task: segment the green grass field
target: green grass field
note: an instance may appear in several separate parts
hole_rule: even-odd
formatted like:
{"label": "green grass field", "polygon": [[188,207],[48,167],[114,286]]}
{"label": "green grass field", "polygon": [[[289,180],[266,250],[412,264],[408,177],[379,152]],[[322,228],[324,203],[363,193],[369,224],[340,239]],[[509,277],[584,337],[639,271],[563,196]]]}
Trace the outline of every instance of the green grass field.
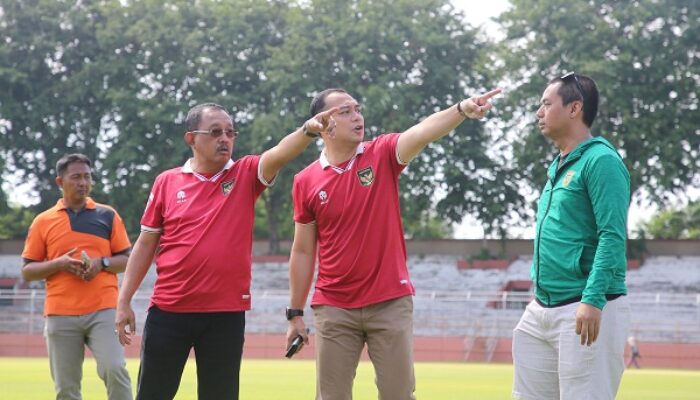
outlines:
{"label": "green grass field", "polygon": [[[510,399],[512,366],[501,364],[416,363],[417,388],[416,397],[422,400],[471,400]],[[314,398],[315,380],[315,367],[313,361],[293,360],[244,360],[241,375],[241,398],[245,400],[308,400]],[[687,400],[700,398],[700,371],[644,369],[626,371],[617,400]],[[53,398],[53,390],[47,358],[0,358],[0,399],[15,400],[41,400]],[[106,399],[103,384],[96,375],[94,359],[85,360],[83,384],[83,399],[88,400]],[[361,400],[377,398],[371,364],[364,362],[359,367],[354,388],[354,399]],[[194,360],[189,360],[176,400],[196,400],[196,378]],[[128,368],[134,381],[138,368],[138,359],[127,359]]]}

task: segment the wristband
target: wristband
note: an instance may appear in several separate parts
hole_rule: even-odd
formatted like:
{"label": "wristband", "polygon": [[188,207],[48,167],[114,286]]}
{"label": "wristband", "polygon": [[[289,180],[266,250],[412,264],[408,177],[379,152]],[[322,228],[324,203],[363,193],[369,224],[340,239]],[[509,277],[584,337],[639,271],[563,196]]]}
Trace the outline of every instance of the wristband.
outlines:
{"label": "wristband", "polygon": [[462,110],[461,105],[461,101],[465,100],[463,99],[459,101],[458,101],[457,105],[456,103],[458,113],[466,119],[469,118],[466,113]]}

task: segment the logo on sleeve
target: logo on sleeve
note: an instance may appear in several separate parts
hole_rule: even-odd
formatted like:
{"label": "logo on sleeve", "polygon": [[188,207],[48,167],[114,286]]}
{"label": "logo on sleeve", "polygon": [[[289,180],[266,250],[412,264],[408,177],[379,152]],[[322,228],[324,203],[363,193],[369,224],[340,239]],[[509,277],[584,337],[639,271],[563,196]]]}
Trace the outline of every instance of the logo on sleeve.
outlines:
{"label": "logo on sleeve", "polygon": [[184,190],[179,190],[176,195],[177,199],[177,203],[180,204],[186,202],[186,195]]}
{"label": "logo on sleeve", "polygon": [[374,179],[374,176],[373,171],[371,166],[369,167],[368,167],[358,171],[357,174],[360,182],[362,186],[369,186],[373,183]]}
{"label": "logo on sleeve", "polygon": [[569,170],[566,174],[564,178],[562,183],[563,187],[568,187],[571,182],[573,178],[577,171]]}
{"label": "logo on sleeve", "polygon": [[235,182],[235,179],[227,181],[221,183],[221,188],[224,196],[228,196],[232,190],[234,186]]}

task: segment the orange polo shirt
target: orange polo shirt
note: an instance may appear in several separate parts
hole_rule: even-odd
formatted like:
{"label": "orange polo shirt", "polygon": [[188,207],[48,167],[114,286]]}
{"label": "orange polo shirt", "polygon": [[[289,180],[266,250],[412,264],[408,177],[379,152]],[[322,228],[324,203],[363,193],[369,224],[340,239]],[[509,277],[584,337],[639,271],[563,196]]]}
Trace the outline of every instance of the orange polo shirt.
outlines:
{"label": "orange polo shirt", "polygon": [[[110,257],[115,254],[128,252],[130,244],[123,222],[117,212],[111,207],[97,203],[88,197],[85,208],[76,213],[65,207],[62,199],[53,207],[39,214],[34,220],[29,230],[22,256],[25,262],[53,260],[75,248],[72,258],[80,259],[81,252],[85,250],[90,258]],[[44,315],[83,315],[104,309],[117,307],[118,282],[116,274],[104,271],[99,272],[89,283],[71,273],[60,271],[46,278],[46,294]]]}

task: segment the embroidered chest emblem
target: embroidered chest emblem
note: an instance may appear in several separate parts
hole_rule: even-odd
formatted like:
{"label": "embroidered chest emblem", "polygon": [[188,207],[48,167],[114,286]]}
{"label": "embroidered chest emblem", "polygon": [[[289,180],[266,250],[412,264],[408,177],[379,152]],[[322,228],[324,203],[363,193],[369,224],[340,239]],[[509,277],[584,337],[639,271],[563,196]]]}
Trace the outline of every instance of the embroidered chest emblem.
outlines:
{"label": "embroidered chest emblem", "polygon": [[222,192],[224,196],[228,196],[232,190],[234,186],[235,183],[235,179],[227,181],[221,183],[221,186]]}
{"label": "embroidered chest emblem", "polygon": [[326,204],[328,201],[328,195],[326,191],[325,190],[321,190],[318,195],[320,200],[320,204]]}
{"label": "embroidered chest emblem", "polygon": [[566,174],[564,178],[562,183],[563,187],[568,187],[571,182],[573,178],[577,171],[569,170]]}
{"label": "embroidered chest emblem", "polygon": [[360,182],[362,186],[370,186],[373,182],[375,178],[374,176],[372,166],[368,167],[358,171],[357,174]]}

